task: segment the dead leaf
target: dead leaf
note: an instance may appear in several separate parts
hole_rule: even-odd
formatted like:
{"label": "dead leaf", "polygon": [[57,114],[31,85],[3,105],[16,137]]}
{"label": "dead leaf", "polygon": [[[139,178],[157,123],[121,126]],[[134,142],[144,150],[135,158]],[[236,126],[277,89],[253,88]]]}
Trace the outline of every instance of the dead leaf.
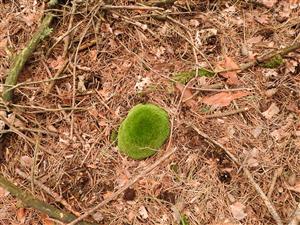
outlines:
{"label": "dead leaf", "polygon": [[142,205],[139,209],[139,213],[143,219],[147,219],[148,217],[148,213],[145,207],[143,206]]}
{"label": "dead leaf", "polygon": [[258,138],[259,136],[262,132],[263,128],[259,126],[260,127],[257,127],[251,131],[251,135],[252,134],[254,138]]}
{"label": "dead leaf", "polygon": [[272,103],[270,107],[264,112],[262,114],[266,119],[270,119],[274,116],[280,112],[280,110],[276,105],[275,103]]}
{"label": "dead leaf", "polygon": [[27,167],[28,168],[32,166],[33,162],[33,158],[26,156],[21,156],[20,161],[20,162],[23,167]]}
{"label": "dead leaf", "polygon": [[230,210],[232,214],[235,219],[240,220],[244,219],[247,215],[244,210],[245,210],[246,207],[241,203],[239,202],[237,202],[231,205],[230,206]]}
{"label": "dead leaf", "polygon": [[269,15],[258,15],[260,16],[256,16],[255,19],[257,22],[263,25],[265,25],[269,24],[270,20],[269,22]]}
{"label": "dead leaf", "polygon": [[239,91],[235,93],[226,92],[222,92],[211,96],[205,97],[202,99],[203,103],[217,107],[222,107],[227,106],[234,100],[251,94],[248,92]]}
{"label": "dead leaf", "polygon": [[185,88],[185,86],[177,82],[176,84],[176,88],[182,93],[184,90],[183,97],[182,101],[186,103],[187,105],[191,107],[196,105],[196,101],[192,99],[193,95],[190,89],[189,88]]}
{"label": "dead leaf", "polygon": [[103,220],[104,219],[103,212],[102,214],[99,210],[98,212],[94,213],[92,216],[95,221],[99,222]]}
{"label": "dead leaf", "polygon": [[25,215],[26,213],[25,208],[19,208],[16,213],[17,220],[22,224],[24,223],[26,218],[25,219]]}
{"label": "dead leaf", "polygon": [[237,71],[239,68],[239,67],[234,61],[231,57],[228,57],[226,55],[224,61],[219,63],[219,66],[224,67],[224,69],[233,70],[237,70],[235,71],[221,72],[220,75],[227,79],[227,83],[233,85],[239,84],[240,83],[238,78],[237,75]]}

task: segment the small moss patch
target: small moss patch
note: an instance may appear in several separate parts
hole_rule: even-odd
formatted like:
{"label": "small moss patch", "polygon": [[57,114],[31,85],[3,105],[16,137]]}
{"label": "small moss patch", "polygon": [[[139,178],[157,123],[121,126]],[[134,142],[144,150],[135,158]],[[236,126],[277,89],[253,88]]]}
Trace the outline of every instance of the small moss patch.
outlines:
{"label": "small moss patch", "polygon": [[130,110],[125,120],[121,124],[118,134],[118,146],[121,152],[125,153],[125,154],[134,159],[143,159],[148,157],[156,153],[158,149],[162,146],[168,137],[170,133],[170,124],[169,120],[168,115],[164,110],[155,105],[151,104],[138,104]]}
{"label": "small moss patch", "polygon": [[273,69],[278,67],[282,65],[283,64],[283,60],[282,56],[278,54],[278,55],[275,56],[265,62],[261,63],[260,65],[265,68],[268,68]]}
{"label": "small moss patch", "polygon": [[[190,71],[186,71],[180,72],[174,75],[173,79],[176,81],[181,83],[184,84],[188,83],[190,80],[196,76],[196,70],[192,70]],[[214,76],[214,72],[211,71],[204,68],[199,68],[198,71],[198,76],[203,77],[210,77]]]}

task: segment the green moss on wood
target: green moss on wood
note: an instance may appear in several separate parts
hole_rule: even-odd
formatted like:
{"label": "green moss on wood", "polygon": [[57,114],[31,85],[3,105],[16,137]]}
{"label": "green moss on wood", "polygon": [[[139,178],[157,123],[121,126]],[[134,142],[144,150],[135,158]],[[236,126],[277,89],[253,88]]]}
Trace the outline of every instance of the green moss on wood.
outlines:
{"label": "green moss on wood", "polygon": [[[176,81],[181,83],[184,84],[188,83],[190,80],[196,76],[196,70],[192,70],[190,71],[186,71],[180,72],[174,75],[173,79]],[[211,71],[204,68],[199,68],[198,71],[198,76],[203,77],[210,77],[214,76],[214,72]]]}
{"label": "green moss on wood", "polygon": [[28,44],[15,58],[13,63],[9,70],[7,77],[5,81],[5,86],[2,95],[3,100],[6,101],[11,101],[13,96],[13,90],[12,86],[16,85],[19,76],[24,66],[28,59],[32,54],[35,50],[39,43],[48,35],[53,31],[49,27],[54,17],[53,15],[49,13],[44,18],[38,30],[37,30]]}
{"label": "green moss on wood", "polygon": [[169,120],[168,115],[164,110],[155,105],[151,104],[138,104],[130,110],[126,118],[122,123],[119,129],[118,136],[118,146],[121,152],[125,153],[125,154],[134,159],[143,159],[155,154],[158,150],[164,143],[168,137],[170,133],[170,124]]}
{"label": "green moss on wood", "polygon": [[281,55],[279,54],[275,56],[265,62],[261,63],[260,65],[265,68],[272,68],[270,69],[276,68],[282,65],[283,63],[283,59]]}

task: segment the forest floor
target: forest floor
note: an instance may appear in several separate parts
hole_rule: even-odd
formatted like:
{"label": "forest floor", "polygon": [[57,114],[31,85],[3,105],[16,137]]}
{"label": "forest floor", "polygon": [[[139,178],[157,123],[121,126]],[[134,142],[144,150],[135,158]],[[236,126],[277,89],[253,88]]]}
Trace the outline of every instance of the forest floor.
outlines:
{"label": "forest floor", "polygon": [[[143,161],[135,161],[120,153],[117,148],[115,138],[119,125],[130,109],[138,103],[153,103],[165,109],[173,122],[169,151],[176,151],[115,198],[91,214],[88,220],[107,225],[151,224],[160,225],[176,224],[187,225],[277,224],[264,201],[244,172],[245,167],[273,205],[284,224],[289,224],[300,200],[300,51],[296,50],[284,56],[283,63],[275,68],[266,68],[261,65],[256,65],[245,70],[221,72],[213,76],[192,76],[201,72],[198,68],[206,68],[210,70],[233,69],[269,52],[289,46],[300,41],[300,1],[219,1],[215,0],[197,1],[180,0],[166,4],[140,1],[112,0],[109,5],[130,7],[113,7],[95,0],[87,0],[72,4],[62,0],[54,12],[56,17],[51,26],[53,30],[49,37],[44,39],[27,63],[19,78],[21,85],[15,89],[14,101],[8,105],[12,111],[9,121],[15,132],[2,139],[1,173],[19,187],[32,193],[36,197],[59,208],[79,215],[108,198],[147,168],[161,159],[166,152],[166,144],[157,154]],[[47,7],[43,1],[29,0],[0,0],[0,79],[3,84],[14,55],[24,48],[36,30]],[[0,224],[59,224],[37,210],[23,208],[22,203],[0,186]],[[221,144],[241,163],[237,164],[224,151],[210,140],[214,140]],[[69,210],[54,197],[53,192],[59,195],[69,204]],[[33,180],[38,181],[51,190],[50,194],[46,192]],[[51,79],[65,67],[59,78]],[[209,138],[202,137],[196,130],[204,132]],[[140,3],[149,3],[147,7]]]}

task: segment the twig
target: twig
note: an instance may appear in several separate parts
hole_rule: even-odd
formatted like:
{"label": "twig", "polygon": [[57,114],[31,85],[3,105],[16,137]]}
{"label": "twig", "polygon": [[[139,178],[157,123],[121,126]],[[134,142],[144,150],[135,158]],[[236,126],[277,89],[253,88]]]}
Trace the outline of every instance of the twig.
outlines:
{"label": "twig", "polygon": [[270,198],[271,198],[272,194],[274,190],[275,185],[278,177],[282,174],[283,170],[283,168],[281,167],[277,169],[276,170],[273,177],[269,190],[267,194],[267,197]]}
{"label": "twig", "polygon": [[[14,196],[20,200],[21,200],[24,206],[29,208],[33,208],[38,210],[43,213],[47,214],[50,218],[53,218],[63,222],[66,223],[76,220],[76,216],[70,213],[60,210],[57,208],[36,198],[29,193],[23,190],[22,190],[5,178],[4,176],[0,175],[0,186],[7,190],[9,192]],[[82,225],[99,225],[95,223],[91,223],[82,221],[77,224]]]}
{"label": "twig", "polygon": [[294,213],[291,221],[288,225],[299,225],[300,221],[300,203],[299,203]]}
{"label": "twig", "polygon": [[101,9],[108,10],[122,9],[131,10],[164,10],[164,9],[159,7],[143,6],[129,5],[125,6],[125,5],[123,6],[109,5],[105,5],[101,7]]}
{"label": "twig", "polygon": [[35,170],[37,161],[37,157],[39,149],[40,141],[40,134],[38,134],[36,138],[36,142],[34,150],[34,154],[32,166],[31,171],[31,183],[32,193],[34,193],[35,176]]}
{"label": "twig", "polygon": [[57,80],[67,78],[71,76],[72,75],[64,75],[66,76],[56,77],[55,77],[48,79],[36,81],[25,82],[19,83],[15,85],[5,85],[5,84],[2,86],[7,87],[8,87],[7,91],[10,91],[14,89],[18,88],[22,86],[25,86],[35,84],[43,83]]}
{"label": "twig", "polygon": [[208,119],[220,117],[224,117],[232,115],[243,112],[247,111],[251,108],[246,107],[245,108],[239,109],[234,110],[225,112],[223,113],[217,113],[210,115],[204,115],[203,118]]}
{"label": "twig", "polygon": [[[250,172],[247,168],[243,167],[242,166],[245,175],[253,186],[264,202],[270,213],[275,221],[276,221],[277,225],[283,225],[282,221],[274,206],[260,187],[255,181],[252,176]],[[210,141],[214,144],[222,149],[231,159],[236,165],[241,166],[241,164],[237,158],[224,146],[220,143],[213,139],[203,132],[198,129],[195,125],[189,124],[188,125],[190,126],[201,136],[206,139]]]}
{"label": "twig", "polygon": [[[34,182],[38,187],[54,198],[55,201],[60,203],[65,206],[65,208],[74,214],[74,215],[79,216],[80,214],[80,213],[72,209],[72,207],[57,193],[53,191],[38,180],[35,179]],[[16,172],[17,174],[24,179],[25,179],[32,182],[32,178],[31,178],[25,173],[19,169],[17,167]]]}
{"label": "twig", "polygon": [[189,89],[200,91],[215,92],[225,92],[240,91],[250,91],[254,89],[251,88],[238,88],[226,89],[222,89],[206,88],[201,88],[193,87],[189,87]]}
{"label": "twig", "polygon": [[[9,104],[12,105],[14,107],[29,109],[36,109],[46,112],[57,112],[62,111],[79,110],[85,110],[83,111],[87,110],[86,108],[82,107],[73,107],[75,108],[71,107],[57,108],[46,108],[38,106],[31,106],[23,105],[13,104]],[[29,113],[28,111],[27,113]]]}
{"label": "twig", "polygon": [[[8,126],[9,126],[11,131],[15,133],[21,137],[26,141],[32,144],[33,145],[34,145],[37,143],[30,138],[25,135],[12,125],[4,116],[0,115],[0,119]],[[41,146],[40,145],[40,149],[41,149],[51,155],[54,155],[54,153],[48,150],[48,149]]]}

